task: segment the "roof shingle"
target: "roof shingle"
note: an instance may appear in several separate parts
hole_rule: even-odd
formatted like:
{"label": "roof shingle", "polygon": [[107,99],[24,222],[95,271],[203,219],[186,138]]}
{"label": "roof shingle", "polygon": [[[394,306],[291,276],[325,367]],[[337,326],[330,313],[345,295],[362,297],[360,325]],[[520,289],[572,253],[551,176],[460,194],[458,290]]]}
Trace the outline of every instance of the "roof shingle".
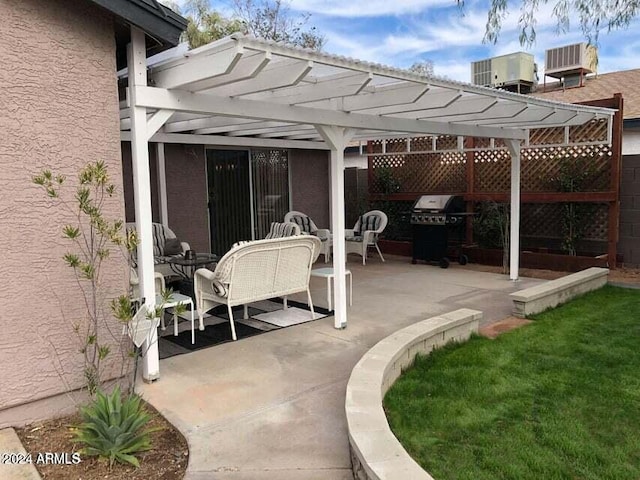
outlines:
{"label": "roof shingle", "polygon": [[550,100],[554,100],[569,103],[581,102],[612,97],[616,93],[621,93],[624,101],[623,114],[623,119],[631,119],[640,118],[640,68],[631,70],[614,72],[587,77],[585,81],[585,86],[565,89],[560,88],[557,83],[547,84],[545,92],[540,84],[537,90],[532,95]]}

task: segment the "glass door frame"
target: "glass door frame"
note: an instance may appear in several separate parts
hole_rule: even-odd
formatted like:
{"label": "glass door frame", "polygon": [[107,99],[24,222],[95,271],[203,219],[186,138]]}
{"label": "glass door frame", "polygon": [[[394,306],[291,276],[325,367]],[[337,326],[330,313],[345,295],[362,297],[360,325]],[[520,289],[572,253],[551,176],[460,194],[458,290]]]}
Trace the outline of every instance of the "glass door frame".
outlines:
{"label": "glass door frame", "polygon": [[[205,173],[207,180],[209,175],[209,167],[207,159],[207,150],[234,151],[247,152],[249,165],[249,196],[250,206],[251,240],[255,240],[257,227],[256,224],[256,215],[254,202],[255,198],[253,165],[254,157],[253,158],[255,148],[247,147],[239,147],[219,145],[204,145]],[[274,149],[266,147],[258,149],[263,150],[263,149],[274,150],[287,150],[287,159],[288,177],[287,182],[289,212],[292,210],[292,186],[291,149]],[[207,204],[207,226],[209,241],[209,245],[211,245],[211,212],[209,212],[209,207]],[[209,193],[207,184],[207,203]]]}

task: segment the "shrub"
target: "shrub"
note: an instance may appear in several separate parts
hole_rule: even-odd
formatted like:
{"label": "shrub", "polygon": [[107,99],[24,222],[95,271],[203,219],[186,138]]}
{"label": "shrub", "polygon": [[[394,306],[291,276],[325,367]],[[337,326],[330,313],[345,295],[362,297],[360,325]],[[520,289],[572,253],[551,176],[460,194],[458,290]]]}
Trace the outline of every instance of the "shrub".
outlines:
{"label": "shrub", "polygon": [[117,386],[109,396],[99,391],[89,405],[81,408],[83,423],[77,427],[74,441],[84,445],[80,453],[91,456],[98,456],[109,460],[110,468],[115,461],[126,463],[139,467],[139,462],[134,454],[151,449],[150,435],[151,429],[141,430],[150,421],[150,416],[146,411],[141,403],[141,398],[134,394],[128,394],[124,398]]}
{"label": "shrub", "polygon": [[32,178],[33,182],[42,188],[53,204],[61,207],[72,222],[61,226],[62,237],[67,240],[72,249],[63,256],[64,263],[72,268],[78,283],[78,296],[83,299],[86,309],[85,315],[73,319],[72,329],[79,341],[79,351],[83,355],[85,386],[91,396],[100,389],[105,379],[105,362],[110,361],[111,348],[117,346],[122,360],[120,364],[121,376],[130,371],[131,344],[125,337],[114,342],[113,337],[104,333],[110,331],[112,318],[107,313],[105,291],[103,284],[102,272],[112,253],[119,250],[127,260],[137,246],[138,240],[134,232],[125,232],[123,220],[106,218],[104,211],[110,200],[116,193],[116,186],[110,180],[106,163],[101,161],[87,163],[78,173],[78,179],[73,201],[65,200],[69,191],[66,187],[66,178],[62,175],[54,175],[49,169]]}

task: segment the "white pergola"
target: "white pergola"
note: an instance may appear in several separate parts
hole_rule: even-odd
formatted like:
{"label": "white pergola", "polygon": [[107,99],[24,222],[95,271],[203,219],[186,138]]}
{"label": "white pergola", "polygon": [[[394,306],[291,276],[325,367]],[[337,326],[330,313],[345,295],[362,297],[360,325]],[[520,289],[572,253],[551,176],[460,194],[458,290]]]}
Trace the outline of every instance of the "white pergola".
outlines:
{"label": "white pergola", "polygon": [[[405,137],[448,135],[457,136],[459,149],[463,150],[464,136],[504,140],[511,156],[511,216],[510,279],[518,280],[518,266],[520,209],[520,145],[528,142],[530,128],[565,127],[565,141],[569,141],[568,128],[595,120],[607,120],[609,124],[607,142],[611,142],[611,127],[614,110],[556,102],[442,79],[421,76],[407,71],[347,58],[282,45],[237,34],[152,65],[147,65],[144,32],[132,26],[128,57],[128,99],[121,109],[121,138],[132,142],[136,225],[139,236],[138,265],[142,295],[150,304],[155,298],[153,272],[152,226],[148,142],[158,142],[161,175],[164,143],[329,150],[331,166],[331,228],[333,235],[335,282],[335,328],[345,328],[347,321],[346,302],[344,222],[344,148],[350,141]],[[159,376],[157,342],[154,336],[145,350],[143,376],[151,381]]]}

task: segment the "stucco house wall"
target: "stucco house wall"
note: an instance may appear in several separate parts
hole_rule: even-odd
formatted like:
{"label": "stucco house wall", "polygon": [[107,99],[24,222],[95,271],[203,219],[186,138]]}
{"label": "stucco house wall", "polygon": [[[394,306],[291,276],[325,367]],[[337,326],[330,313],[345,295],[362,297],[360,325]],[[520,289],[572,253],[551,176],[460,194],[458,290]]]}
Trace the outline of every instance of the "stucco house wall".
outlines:
{"label": "stucco house wall", "polygon": [[[189,243],[192,248],[199,252],[210,252],[208,222],[206,166],[204,145],[165,144],[165,172],[167,180],[167,203],[169,226],[179,239]],[[122,165],[123,171],[126,208],[126,218],[129,223],[135,221],[131,148],[130,142],[122,142]],[[160,222],[157,175],[157,144],[151,143],[149,148],[153,221]]]}
{"label": "stucco house wall", "polygon": [[[135,209],[133,179],[133,172],[131,146],[131,142],[121,142],[123,186],[125,205],[125,214],[126,222],[135,222]],[[153,222],[159,222],[160,218],[158,201],[157,164],[155,160],[156,152],[156,144],[150,143],[149,146],[150,168],[150,186],[152,202],[152,218]]]}
{"label": "stucco house wall", "polygon": [[[71,325],[86,312],[72,270],[63,264],[62,257],[70,248],[69,242],[61,237],[60,228],[74,217],[46,199],[42,189],[32,184],[31,177],[46,167],[65,175],[70,187],[74,185],[77,171],[89,161],[103,160],[107,163],[112,180],[121,193],[122,185],[116,78],[114,27],[110,16],[87,2],[75,0],[0,0],[0,83],[2,87],[0,125],[3,135],[0,145],[0,248],[2,252],[0,276],[3,280],[0,347],[0,428],[63,413],[70,405],[68,397],[60,393],[82,385],[82,363]],[[127,279],[126,264],[121,257],[115,256],[104,265],[103,277],[108,297],[125,292]],[[124,198],[119,193],[106,203],[105,215],[124,218]],[[72,198],[73,188],[62,192]]]}
{"label": "stucco house wall", "polygon": [[[169,226],[180,240],[187,241],[194,250],[201,252],[210,252],[207,180],[205,149],[204,145],[165,144],[165,168],[167,183],[167,203]],[[330,228],[329,201],[329,160],[327,151],[289,150],[289,157],[292,203],[293,209],[302,211],[311,216],[320,228]],[[126,220],[133,223],[135,217],[133,198],[133,188],[130,142],[122,142],[122,164],[126,205]],[[158,222],[160,217],[158,212],[157,161],[156,144],[150,144],[150,165],[153,220]]]}
{"label": "stucco house wall", "polygon": [[310,216],[319,228],[330,228],[330,185],[329,152],[320,150],[290,150],[290,169],[292,206],[294,210],[303,212]]}

